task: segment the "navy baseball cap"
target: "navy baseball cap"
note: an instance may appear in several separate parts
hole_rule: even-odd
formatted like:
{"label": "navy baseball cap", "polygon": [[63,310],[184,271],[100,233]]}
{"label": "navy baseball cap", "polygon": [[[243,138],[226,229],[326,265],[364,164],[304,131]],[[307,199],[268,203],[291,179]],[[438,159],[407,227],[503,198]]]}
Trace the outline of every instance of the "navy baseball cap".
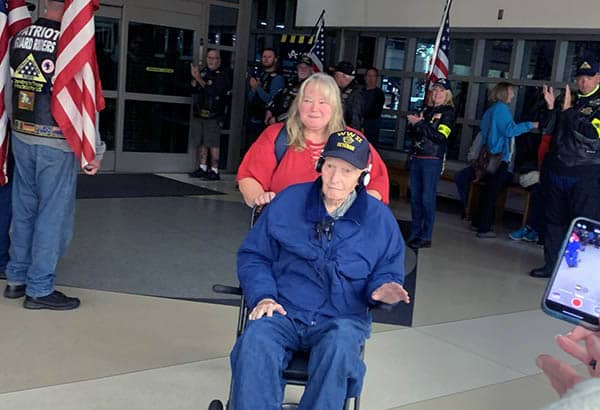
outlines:
{"label": "navy baseball cap", "polygon": [[589,60],[584,60],[578,63],[577,68],[575,73],[575,77],[582,76],[594,76],[600,72],[600,68],[598,63],[599,62],[587,59]]}
{"label": "navy baseball cap", "polygon": [[369,144],[366,138],[353,131],[347,130],[336,132],[330,135],[322,153],[322,158],[335,157],[344,160],[359,169],[365,169],[368,165],[370,150]]}
{"label": "navy baseball cap", "polygon": [[296,65],[304,64],[307,65],[311,67],[313,66],[313,62],[312,60],[309,56],[305,54],[302,54],[297,58]]}
{"label": "navy baseball cap", "polygon": [[451,84],[449,80],[445,78],[441,78],[437,80],[431,85],[432,89],[434,86],[439,86],[445,89],[446,90],[451,90]]}
{"label": "navy baseball cap", "polygon": [[335,66],[334,70],[338,72],[344,73],[344,74],[352,76],[356,75],[356,72],[353,65],[350,62],[346,61],[341,61]]}

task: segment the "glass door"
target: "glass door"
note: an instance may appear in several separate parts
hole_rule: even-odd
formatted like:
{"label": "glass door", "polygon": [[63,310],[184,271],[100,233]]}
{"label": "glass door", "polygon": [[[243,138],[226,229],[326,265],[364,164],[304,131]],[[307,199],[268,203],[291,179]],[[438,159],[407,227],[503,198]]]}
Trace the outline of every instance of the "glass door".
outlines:
{"label": "glass door", "polygon": [[197,33],[203,33],[201,19],[192,15],[132,8],[127,11],[129,16],[122,31],[125,39],[126,51],[121,57],[125,67],[120,73],[123,84],[118,103],[122,108],[119,112],[121,138],[117,138],[116,147],[115,170],[130,172],[186,172],[192,169],[194,155],[188,141],[191,98],[190,97],[190,64],[197,57],[195,51]]}

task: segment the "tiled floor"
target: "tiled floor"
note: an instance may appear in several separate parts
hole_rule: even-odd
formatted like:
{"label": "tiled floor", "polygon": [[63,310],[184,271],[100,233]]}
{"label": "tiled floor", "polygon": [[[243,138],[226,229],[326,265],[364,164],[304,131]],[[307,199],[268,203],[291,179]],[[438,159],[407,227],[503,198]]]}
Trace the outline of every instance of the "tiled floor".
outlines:
{"label": "tiled floor", "polygon": [[[545,281],[529,278],[525,272],[541,262],[541,249],[533,245],[511,242],[501,230],[498,239],[477,240],[456,215],[439,212],[437,217],[433,247],[420,252],[413,328],[377,324],[366,349],[367,374],[361,408],[378,410],[393,409],[417,410],[536,409],[556,399],[556,395],[535,366],[534,357],[541,352],[559,354],[552,337],[571,328],[542,314],[538,306]],[[213,398],[226,398],[229,385],[228,352],[233,342],[236,313],[235,307],[80,288],[63,288],[67,293],[82,297],[82,308],[69,312],[25,311],[17,301],[0,298],[0,410],[97,409],[204,409]],[[95,212],[101,212],[104,221],[96,244],[74,240],[60,268],[64,275],[86,269],[116,269],[129,281],[136,270],[162,273],[155,265],[172,260],[172,269],[193,269],[199,275],[230,280],[231,274],[216,272],[208,259],[229,258],[232,267],[236,244],[225,227],[221,235],[211,234],[209,251],[198,250],[206,240],[188,224],[201,218],[203,226],[215,228],[228,202],[240,203],[241,198],[230,175],[219,182],[200,182],[183,175],[170,175],[179,180],[199,184],[228,193],[224,196],[190,198],[191,205],[175,198],[145,201],[109,199],[78,203],[77,235],[85,235],[94,225]],[[130,244],[150,224],[165,224],[140,248]],[[391,204],[397,216],[409,218],[409,208],[404,202]],[[91,250],[103,249],[95,260],[82,258]]]}

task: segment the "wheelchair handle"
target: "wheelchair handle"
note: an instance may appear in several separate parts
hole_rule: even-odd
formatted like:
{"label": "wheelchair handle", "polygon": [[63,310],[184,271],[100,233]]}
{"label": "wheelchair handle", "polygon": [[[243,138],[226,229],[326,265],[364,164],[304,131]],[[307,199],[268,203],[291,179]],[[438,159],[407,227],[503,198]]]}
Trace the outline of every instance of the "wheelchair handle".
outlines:
{"label": "wheelchair handle", "polygon": [[239,287],[230,286],[226,285],[217,284],[213,285],[212,290],[216,293],[235,295],[237,295],[241,296],[243,293],[242,289]]}

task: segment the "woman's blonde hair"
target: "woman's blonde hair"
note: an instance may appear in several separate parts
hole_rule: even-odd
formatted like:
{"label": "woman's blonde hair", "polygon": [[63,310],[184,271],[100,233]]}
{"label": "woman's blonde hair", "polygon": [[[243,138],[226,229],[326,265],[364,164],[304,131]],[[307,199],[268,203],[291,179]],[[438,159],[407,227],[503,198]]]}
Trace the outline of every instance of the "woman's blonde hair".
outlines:
{"label": "woman's blonde hair", "polygon": [[334,79],[330,76],[324,73],[315,73],[306,79],[302,84],[297,95],[292,104],[288,112],[288,118],[286,123],[286,127],[288,135],[288,145],[293,147],[298,150],[303,150],[306,146],[306,141],[303,134],[304,126],[301,121],[299,107],[305,96],[305,91],[308,85],[312,84],[322,93],[324,98],[331,106],[332,116],[328,124],[326,131],[328,136],[333,133],[345,129],[345,124],[343,116],[343,112],[340,89]]}
{"label": "woman's blonde hair", "polygon": [[[445,98],[442,104],[443,105],[447,105],[453,107],[454,107],[453,96],[453,94],[451,90],[444,89],[445,93]],[[428,106],[432,106],[434,105],[433,101],[433,97],[432,88],[429,93],[428,98],[427,104]]]}
{"label": "woman's blonde hair", "polygon": [[491,91],[488,99],[490,103],[494,103],[500,101],[507,102],[508,98],[509,89],[514,87],[513,83],[505,82],[501,82],[496,84]]}

